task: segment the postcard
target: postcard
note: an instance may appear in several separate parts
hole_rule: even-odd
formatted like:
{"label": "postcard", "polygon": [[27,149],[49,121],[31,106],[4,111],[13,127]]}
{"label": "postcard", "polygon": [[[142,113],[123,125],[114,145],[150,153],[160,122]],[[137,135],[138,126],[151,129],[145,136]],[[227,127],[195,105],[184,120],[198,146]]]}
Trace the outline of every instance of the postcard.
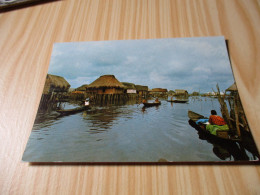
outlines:
{"label": "postcard", "polygon": [[259,160],[259,154],[242,106],[230,62],[224,37],[177,38],[132,40],[57,43],[54,45],[48,72],[34,125],[23,156],[23,161],[30,162],[46,162],[133,163],[198,162],[254,162]]}

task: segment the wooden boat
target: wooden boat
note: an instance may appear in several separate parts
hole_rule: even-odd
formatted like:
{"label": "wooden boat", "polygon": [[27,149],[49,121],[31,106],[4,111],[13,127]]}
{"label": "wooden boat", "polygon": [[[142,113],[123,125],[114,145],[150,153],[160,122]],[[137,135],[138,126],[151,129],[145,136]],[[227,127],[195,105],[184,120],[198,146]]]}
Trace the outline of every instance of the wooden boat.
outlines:
{"label": "wooden boat", "polygon": [[144,107],[149,107],[162,105],[161,104],[160,100],[159,102],[154,102],[150,103],[146,102],[148,103],[143,103],[144,105]]}
{"label": "wooden boat", "polygon": [[57,112],[64,116],[65,115],[69,115],[74,114],[80,112],[81,112],[90,108],[89,106],[81,106],[83,107],[78,107],[73,109],[61,110],[56,110]]}
{"label": "wooden boat", "polygon": [[201,123],[197,124],[196,123],[197,120],[202,119],[207,119],[204,116],[189,110],[188,113],[188,117],[190,118],[189,123],[192,127],[196,129],[199,133],[203,133],[208,139],[212,139],[216,141],[227,143],[234,142],[239,142],[242,140],[240,139],[234,135],[229,131],[218,131],[217,129],[217,135],[215,135],[211,134],[207,129],[206,131],[206,124]]}
{"label": "wooden boat", "polygon": [[181,103],[187,103],[189,101],[187,100],[167,100],[167,102]]}

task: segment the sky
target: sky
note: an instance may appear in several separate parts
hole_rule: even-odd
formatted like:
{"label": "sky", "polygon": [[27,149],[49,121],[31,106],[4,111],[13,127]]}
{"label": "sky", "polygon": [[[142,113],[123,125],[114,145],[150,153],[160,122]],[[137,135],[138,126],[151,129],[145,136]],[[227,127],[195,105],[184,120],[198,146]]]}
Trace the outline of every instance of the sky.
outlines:
{"label": "sky", "polygon": [[218,83],[222,92],[235,82],[234,81],[224,37],[219,36],[217,37],[179,38],[157,39],[128,40],[110,41],[75,42],[59,43],[55,43],[53,49],[48,73],[64,77],[70,84],[72,88],[76,88],[84,84],[89,84],[98,78],[102,75],[114,75],[121,82],[129,82],[138,85],[144,85],[149,87],[149,89],[156,88],[166,88],[169,90],[184,89],[191,93],[198,90],[201,93],[216,91],[216,84]]}

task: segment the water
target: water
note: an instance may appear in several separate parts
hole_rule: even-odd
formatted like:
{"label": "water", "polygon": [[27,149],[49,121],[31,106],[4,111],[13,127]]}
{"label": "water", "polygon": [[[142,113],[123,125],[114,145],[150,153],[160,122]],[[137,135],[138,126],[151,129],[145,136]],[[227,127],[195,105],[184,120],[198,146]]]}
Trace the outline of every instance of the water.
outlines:
{"label": "water", "polygon": [[[89,110],[69,116],[59,117],[58,113],[54,111],[46,113],[38,113],[30,138],[23,157],[23,161],[38,162],[105,162],[147,162],[170,161],[233,161],[238,159],[224,147],[210,143],[206,140],[200,139],[197,131],[189,125],[187,113],[189,109],[206,116],[210,115],[210,110],[214,109],[220,114],[217,98],[199,98],[190,98],[189,103],[181,104],[175,103],[171,103],[161,100],[162,104],[157,107],[152,107],[143,109],[142,105],[131,103],[119,106],[93,107]],[[244,151],[249,160],[254,160],[255,156],[248,151]],[[65,108],[75,107],[75,105],[65,104]],[[216,155],[219,151],[222,155]]]}

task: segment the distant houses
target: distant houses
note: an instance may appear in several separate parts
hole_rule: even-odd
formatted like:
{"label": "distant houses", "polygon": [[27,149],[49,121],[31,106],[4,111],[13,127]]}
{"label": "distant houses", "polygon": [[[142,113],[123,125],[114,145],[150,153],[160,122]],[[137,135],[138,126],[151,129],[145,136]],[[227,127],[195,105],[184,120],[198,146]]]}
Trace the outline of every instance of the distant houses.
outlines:
{"label": "distant houses", "polygon": [[191,96],[199,96],[200,94],[201,93],[195,91],[191,93]]}
{"label": "distant houses", "polygon": [[183,89],[176,89],[175,92],[175,96],[179,96],[188,97],[188,91]]}
{"label": "distant houses", "polygon": [[167,94],[170,96],[174,96],[175,95],[175,91],[171,90],[169,90]]}
{"label": "distant houses", "polygon": [[[172,96],[188,97],[188,92],[184,89],[176,89],[175,91],[171,90],[169,91],[165,88],[158,88],[148,89],[148,86],[142,85],[137,85],[133,83],[127,82],[121,82],[113,75],[103,75],[99,77],[90,84],[84,84],[74,90],[70,90],[70,84],[62,77],[56,75],[52,75],[48,74],[47,76],[43,94],[60,93],[66,93],[67,98],[71,100],[77,101],[81,101],[86,98],[89,98],[96,102],[111,102],[124,101],[132,99],[136,99],[137,97],[142,98],[149,98],[156,97],[167,98],[169,95]],[[193,93],[194,96],[198,94]]]}
{"label": "distant houses", "polygon": [[149,91],[149,94],[154,97],[159,97],[168,95],[167,94],[168,90],[163,88],[153,88],[153,89]]}

